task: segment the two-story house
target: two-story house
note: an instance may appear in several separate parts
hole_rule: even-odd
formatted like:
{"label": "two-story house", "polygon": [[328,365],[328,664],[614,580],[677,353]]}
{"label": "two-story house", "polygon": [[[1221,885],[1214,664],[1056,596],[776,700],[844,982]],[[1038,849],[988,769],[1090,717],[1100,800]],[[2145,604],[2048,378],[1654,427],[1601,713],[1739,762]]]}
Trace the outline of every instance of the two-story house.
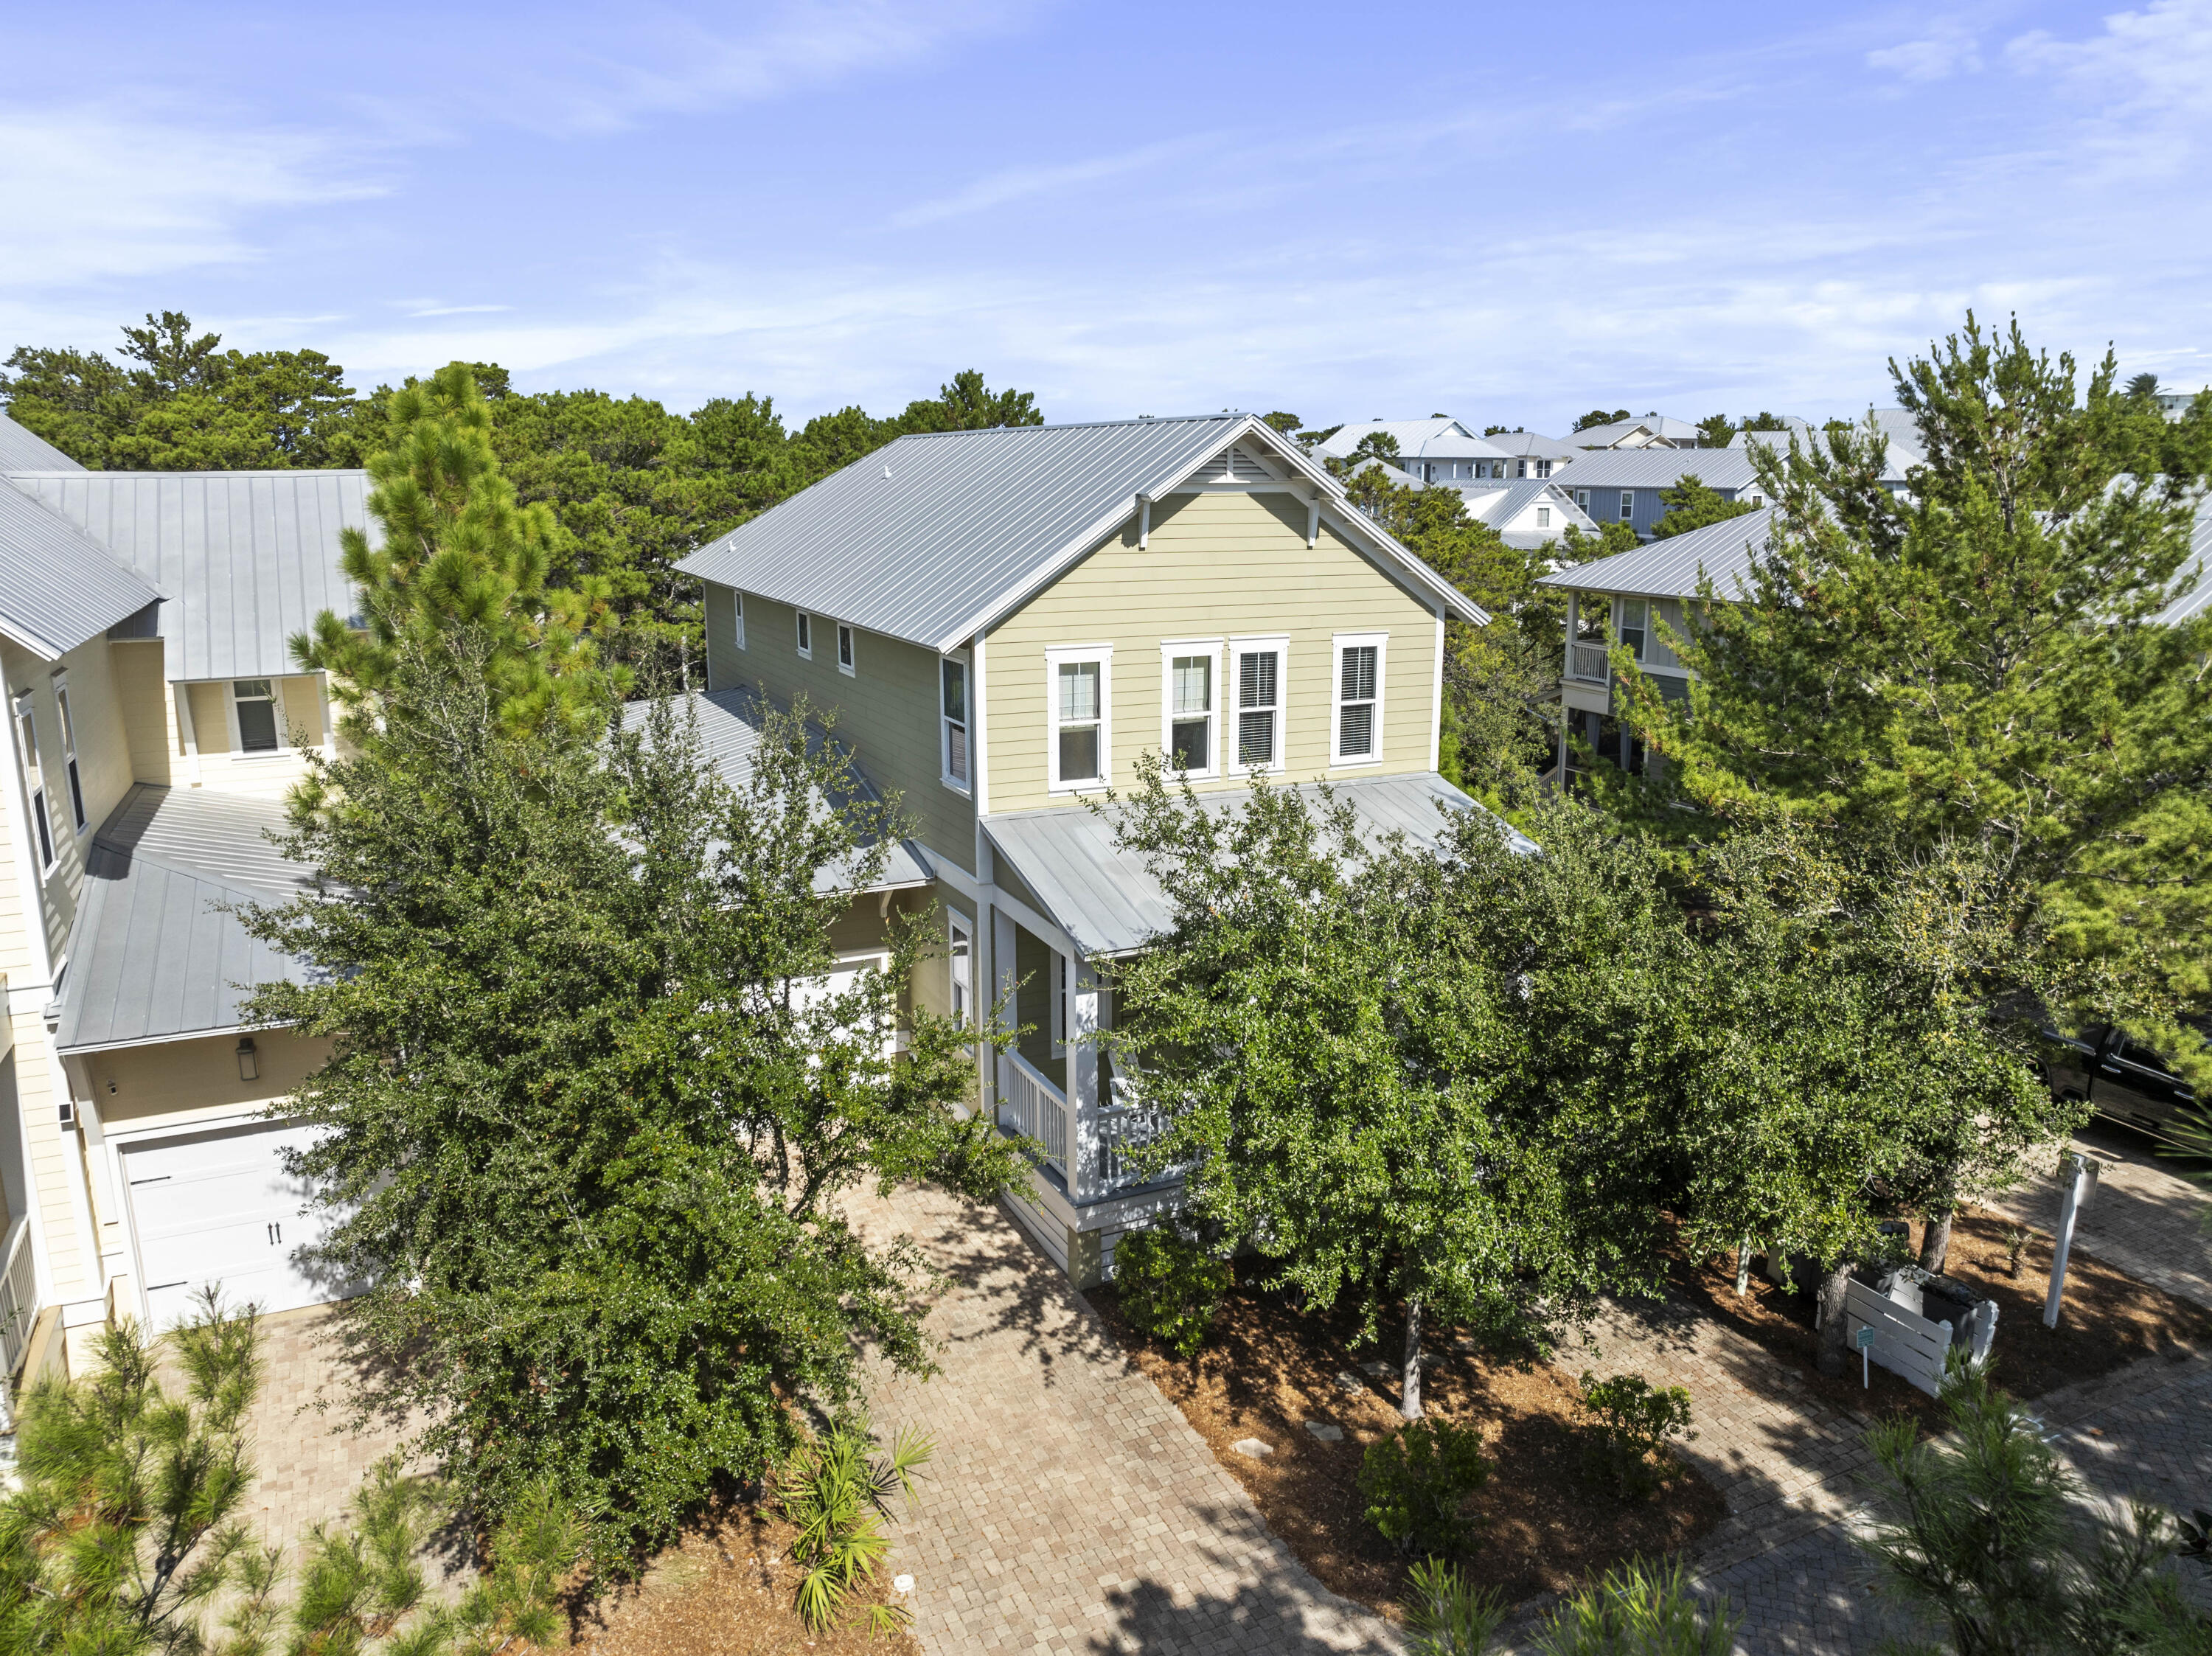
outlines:
{"label": "two-story house", "polygon": [[1651,413],[1639,418],[1632,418],[1580,428],[1567,440],[1583,450],[1633,450],[1647,448],[1696,448],[1702,444],[1702,432],[1693,422]]}
{"label": "two-story house", "polygon": [[1763,507],[1765,500],[1753,453],[1744,449],[1711,449],[1688,454],[1672,447],[1648,447],[1600,450],[1580,457],[1559,478],[1577,507],[1597,524],[1626,523],[1645,538],[1667,509],[1662,493],[1676,487],[1685,475],[1693,475],[1727,500],[1744,499]]}
{"label": "two-story house", "polygon": [[242,1022],[240,986],[296,969],[249,940],[226,905],[290,894],[301,875],[265,841],[308,746],[329,749],[334,731],[323,681],[293,667],[286,641],[324,609],[354,610],[339,561],[339,529],[367,525],[362,472],[89,473],[0,415],[0,664],[9,715],[1,729],[0,957],[9,1015],[0,1024],[0,1362],[12,1374],[64,1366],[113,1316],[170,1322],[204,1281],[275,1312],[337,1295],[299,1260],[301,1194],[287,1187],[278,1154],[296,1131],[262,1115],[319,1060],[319,1044]]}
{"label": "two-story house", "polygon": [[1507,476],[1514,481],[1550,479],[1557,468],[1563,467],[1579,457],[1584,452],[1569,441],[1518,429],[1510,433],[1487,432],[1481,440],[1504,451],[1512,460]]}
{"label": "two-story house", "polygon": [[1505,544],[1522,549],[1534,549],[1561,540],[1569,526],[1586,535],[1596,532],[1596,525],[1577,505],[1565,483],[1531,478],[1499,484],[1476,483],[1459,486],[1468,515],[1497,530]]}
{"label": "two-story house", "polygon": [[1259,778],[1293,785],[1328,779],[1371,828],[1428,840],[1469,801],[1436,772],[1445,621],[1488,617],[1351,505],[1322,465],[1255,417],[1228,415],[906,436],[751,520],[682,562],[704,585],[709,702],[738,730],[746,695],[830,707],[869,784],[896,799],[911,824],[906,886],[854,907],[848,965],[880,955],[870,918],[927,904],[945,943],[917,997],[950,1016],[1024,1029],[1015,1052],[978,1051],[978,1099],[1044,1148],[1030,1201],[1007,1204],[1047,1253],[1081,1283],[1109,1271],[1115,1240],[1175,1199],[1176,1181],[1146,1177],[1130,1156],[1158,1127],[1116,1099],[1110,1043],[1113,961],[1146,946],[1170,918],[1164,895],[1091,805],[1109,789],[1133,784],[1141,755],[1158,754],[1206,799],[1233,805]]}
{"label": "two-story house", "polygon": [[1476,436],[1457,420],[1440,416],[1423,420],[1358,422],[1343,425],[1315,446],[1314,453],[1320,458],[1349,458],[1369,435],[1385,434],[1399,446],[1394,464],[1418,482],[1454,483],[1482,480],[1495,485],[1514,475],[1513,458],[1490,439]]}

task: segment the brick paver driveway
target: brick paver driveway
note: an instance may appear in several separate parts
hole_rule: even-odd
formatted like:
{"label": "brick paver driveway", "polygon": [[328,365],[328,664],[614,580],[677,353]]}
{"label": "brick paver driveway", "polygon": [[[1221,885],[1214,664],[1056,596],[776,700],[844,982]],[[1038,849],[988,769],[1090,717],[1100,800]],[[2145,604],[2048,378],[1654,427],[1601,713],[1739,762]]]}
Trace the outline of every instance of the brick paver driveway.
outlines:
{"label": "brick paver driveway", "polygon": [[1176,1411],[1118,1351],[1080,1299],[1000,1212],[975,1210],[933,1192],[907,1190],[885,1201],[855,1199],[852,1210],[873,1240],[910,1233],[948,1281],[927,1320],[944,1372],[927,1382],[876,1377],[875,1424],[887,1434],[911,1423],[937,1441],[918,1518],[896,1526],[895,1569],[914,1575],[916,1632],[929,1652],[1323,1653],[1401,1649],[1389,1623],[1324,1589],[1267,1530],[1255,1507]]}
{"label": "brick paver driveway", "polygon": [[[2179,1296],[2212,1308],[2212,1236],[2200,1222],[2212,1200],[2204,1188],[2179,1176],[2174,1161],[2157,1156],[2152,1140],[2124,1128],[2096,1121],[2077,1136],[2074,1148],[2095,1157],[2101,1165],[2097,1189],[2077,1221],[2076,1247],[2126,1273]],[[2056,1228],[2062,1192],[2054,1177],[2045,1176],[1988,1204],[2021,1223],[2047,1233]]]}

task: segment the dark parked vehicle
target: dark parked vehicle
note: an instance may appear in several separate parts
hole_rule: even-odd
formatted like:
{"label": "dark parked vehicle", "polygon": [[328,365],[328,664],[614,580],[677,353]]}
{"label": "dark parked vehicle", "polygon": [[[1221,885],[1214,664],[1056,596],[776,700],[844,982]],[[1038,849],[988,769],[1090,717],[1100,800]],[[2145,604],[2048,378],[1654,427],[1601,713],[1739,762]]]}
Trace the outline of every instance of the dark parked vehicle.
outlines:
{"label": "dark parked vehicle", "polygon": [[2071,1037],[2046,1030],[2057,1049],[2047,1069],[2052,1091],[2062,1098],[2087,1099],[2101,1116],[2160,1137],[2171,1137],[2196,1097],[2188,1083],[2177,1074],[2160,1054],[2112,1028],[2099,1025]]}

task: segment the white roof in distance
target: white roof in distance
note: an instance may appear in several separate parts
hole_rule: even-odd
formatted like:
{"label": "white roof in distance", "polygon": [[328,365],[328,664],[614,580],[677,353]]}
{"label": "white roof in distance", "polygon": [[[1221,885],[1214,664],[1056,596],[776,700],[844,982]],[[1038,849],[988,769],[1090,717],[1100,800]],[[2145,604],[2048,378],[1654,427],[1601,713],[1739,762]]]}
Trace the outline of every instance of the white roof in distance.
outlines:
{"label": "white roof in distance", "polygon": [[1443,416],[1420,420],[1374,421],[1346,423],[1315,447],[1314,453],[1325,458],[1341,458],[1349,457],[1370,434],[1386,434],[1397,442],[1399,455],[1405,459],[1486,459],[1510,458],[1506,451],[1470,432],[1461,422]]}

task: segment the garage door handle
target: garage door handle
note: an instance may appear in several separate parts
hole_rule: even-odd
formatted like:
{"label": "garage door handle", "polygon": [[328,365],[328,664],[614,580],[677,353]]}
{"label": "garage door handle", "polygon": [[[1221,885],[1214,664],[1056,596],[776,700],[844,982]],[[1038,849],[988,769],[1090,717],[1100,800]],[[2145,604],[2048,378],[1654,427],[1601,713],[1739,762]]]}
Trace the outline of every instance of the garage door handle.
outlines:
{"label": "garage door handle", "polygon": [[282,1222],[271,1222],[265,1227],[269,1240],[271,1245],[282,1245]]}

